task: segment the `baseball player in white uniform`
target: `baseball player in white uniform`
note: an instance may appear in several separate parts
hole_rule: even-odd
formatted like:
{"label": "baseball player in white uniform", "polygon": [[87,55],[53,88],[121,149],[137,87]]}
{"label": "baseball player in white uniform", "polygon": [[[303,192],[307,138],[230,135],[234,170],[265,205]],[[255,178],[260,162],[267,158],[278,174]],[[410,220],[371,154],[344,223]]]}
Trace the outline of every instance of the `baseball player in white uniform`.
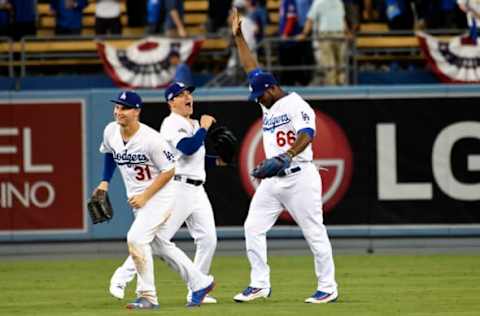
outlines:
{"label": "baseball player in white uniform", "polygon": [[[202,115],[200,121],[189,118],[193,113],[193,98],[191,94],[195,88],[176,81],[165,90],[165,98],[171,109],[170,115],[165,118],[161,126],[160,133],[167,142],[177,158],[173,184],[176,191],[175,204],[174,209],[168,221],[167,228],[161,232],[160,238],[170,240],[185,221],[189,231],[195,242],[196,250],[194,261],[195,266],[203,273],[208,276],[217,242],[215,224],[212,207],[203,186],[206,178],[205,165],[223,165],[222,160],[214,156],[206,156],[204,142],[208,130],[215,120],[212,116]],[[122,266],[117,269],[111,279],[110,292],[113,296],[120,299],[124,297],[125,285],[135,277],[136,271],[133,261],[130,256]],[[216,303],[217,301],[214,297],[206,295],[202,303]],[[187,297],[187,302],[191,301],[192,291],[190,288]]]}
{"label": "baseball player in white uniform", "polygon": [[[313,156],[311,142],[315,133],[315,112],[296,92],[288,94],[281,89],[272,75],[258,69],[257,62],[248,49],[240,29],[240,19],[237,12],[233,12],[232,31],[242,64],[248,75],[251,93],[249,99],[260,104],[263,112],[263,142],[266,159],[252,174],[263,179],[257,189],[251,201],[247,218],[244,225],[247,255],[251,266],[250,283],[246,289],[234,297],[235,302],[245,302],[261,298],[267,298],[271,295],[270,269],[267,263],[267,253],[266,234],[274,224],[282,211],[286,209],[301,228],[305,238],[314,256],[314,263],[317,280],[317,288],[311,297],[306,298],[305,303],[325,303],[335,301],[338,295],[334,272],[334,264],[331,245],[323,222],[321,193],[322,187],[319,173],[312,162]],[[260,176],[278,164],[283,165],[274,175]]]}
{"label": "baseball player in white uniform", "polygon": [[128,250],[134,267],[138,273],[137,282],[137,299],[126,307],[130,309],[154,309],[159,307],[155,286],[152,252],[152,246],[156,254],[169,263],[181,276],[193,291],[191,302],[186,306],[199,306],[203,299],[214,287],[213,277],[203,274],[183,252],[162,235],[170,232],[169,218],[174,207],[175,191],[175,186],[171,180],[174,176],[175,170],[175,156],[170,152],[170,147],[158,132],[139,122],[139,114],[143,103],[139,95],[131,91],[122,91],[116,100],[110,100],[115,103],[114,114],[116,122],[111,122],[105,129],[100,151],[105,154],[104,174],[102,180],[97,188],[107,191],[109,182],[117,165],[120,170],[125,185],[129,203],[133,209],[135,219],[127,235]]}

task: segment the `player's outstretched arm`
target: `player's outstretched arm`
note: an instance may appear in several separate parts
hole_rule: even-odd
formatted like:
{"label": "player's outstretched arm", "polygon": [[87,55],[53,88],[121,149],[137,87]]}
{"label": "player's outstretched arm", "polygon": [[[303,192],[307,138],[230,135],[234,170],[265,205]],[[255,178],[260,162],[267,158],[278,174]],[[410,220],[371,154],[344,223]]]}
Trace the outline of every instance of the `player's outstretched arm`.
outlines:
{"label": "player's outstretched arm", "polygon": [[240,61],[243,66],[246,73],[247,73],[259,67],[256,60],[250,51],[241,31],[241,22],[240,17],[236,8],[232,8],[232,31],[240,60]]}

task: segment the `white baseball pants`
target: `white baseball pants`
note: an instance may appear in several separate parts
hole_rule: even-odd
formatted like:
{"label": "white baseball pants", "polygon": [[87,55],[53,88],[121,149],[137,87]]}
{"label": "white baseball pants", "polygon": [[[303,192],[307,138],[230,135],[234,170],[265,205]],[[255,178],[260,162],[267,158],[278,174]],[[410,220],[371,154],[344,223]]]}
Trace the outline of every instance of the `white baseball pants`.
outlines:
{"label": "white baseball pants", "polygon": [[301,171],[282,177],[275,177],[263,180],[258,187],[251,202],[248,215],[244,225],[247,255],[251,266],[250,286],[258,288],[270,288],[270,269],[267,263],[267,251],[266,234],[274,224],[282,211],[286,209],[300,227],[307,242],[314,256],[315,273],[318,281],[317,290],[331,293],[337,290],[335,278],[334,264],[331,245],[323,222],[321,192],[322,188],[320,176],[315,166],[311,163],[300,164]]}
{"label": "white baseball pants", "polygon": [[[185,263],[179,266],[162,256],[161,252],[175,247],[174,243],[168,242],[178,230],[185,221],[188,229],[196,244],[196,250],[193,264],[203,274],[208,275],[210,269],[217,243],[217,238],[213,213],[211,205],[203,186],[195,186],[182,182],[174,181],[176,195],[174,209],[170,217],[157,234],[157,238],[151,244],[154,255],[159,255],[180,274],[182,278],[187,284],[190,290],[195,291],[206,286],[202,280],[195,277],[195,273],[189,272]],[[117,269],[111,279],[111,283],[120,284],[125,284],[131,281],[135,277],[136,271],[134,263],[131,257],[128,257],[126,261]]]}

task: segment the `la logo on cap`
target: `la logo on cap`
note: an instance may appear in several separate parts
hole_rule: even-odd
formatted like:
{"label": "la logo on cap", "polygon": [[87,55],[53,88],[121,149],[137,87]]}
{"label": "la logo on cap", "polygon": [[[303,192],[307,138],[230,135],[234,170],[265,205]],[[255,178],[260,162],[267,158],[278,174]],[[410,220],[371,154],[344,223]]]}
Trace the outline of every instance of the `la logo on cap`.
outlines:
{"label": "la logo on cap", "polygon": [[127,96],[126,97],[126,92],[123,92],[121,96],[120,95],[120,99],[125,100],[126,100]]}
{"label": "la logo on cap", "polygon": [[182,89],[185,85],[185,84],[181,82],[178,82],[178,84]]}

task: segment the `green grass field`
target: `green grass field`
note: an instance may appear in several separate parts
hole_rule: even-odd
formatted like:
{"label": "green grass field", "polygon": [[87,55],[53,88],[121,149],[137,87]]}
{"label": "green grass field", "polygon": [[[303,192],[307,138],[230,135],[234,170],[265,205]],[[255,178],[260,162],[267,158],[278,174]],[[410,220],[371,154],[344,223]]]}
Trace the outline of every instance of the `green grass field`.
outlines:
{"label": "green grass field", "polygon": [[154,311],[129,311],[124,308],[125,303],[134,298],[134,283],[128,288],[126,301],[113,300],[107,292],[109,279],[115,267],[121,263],[121,259],[91,259],[38,261],[26,260],[0,260],[0,315],[73,315],[129,315],[133,313],[175,315],[302,315],[480,315],[480,255],[427,255],[423,256],[401,255],[339,255],[335,257],[340,297],[337,303],[322,305],[306,304],[302,301],[315,290],[316,283],[314,278],[312,257],[306,256],[270,256],[273,296],[268,300],[239,304],[233,302],[232,296],[248,285],[249,268],[246,258],[242,256],[221,256],[214,259],[213,271],[218,285],[212,294],[219,299],[219,304],[190,309],[184,308],[186,291],[182,280],[162,262],[156,260],[156,280],[161,309]]}

